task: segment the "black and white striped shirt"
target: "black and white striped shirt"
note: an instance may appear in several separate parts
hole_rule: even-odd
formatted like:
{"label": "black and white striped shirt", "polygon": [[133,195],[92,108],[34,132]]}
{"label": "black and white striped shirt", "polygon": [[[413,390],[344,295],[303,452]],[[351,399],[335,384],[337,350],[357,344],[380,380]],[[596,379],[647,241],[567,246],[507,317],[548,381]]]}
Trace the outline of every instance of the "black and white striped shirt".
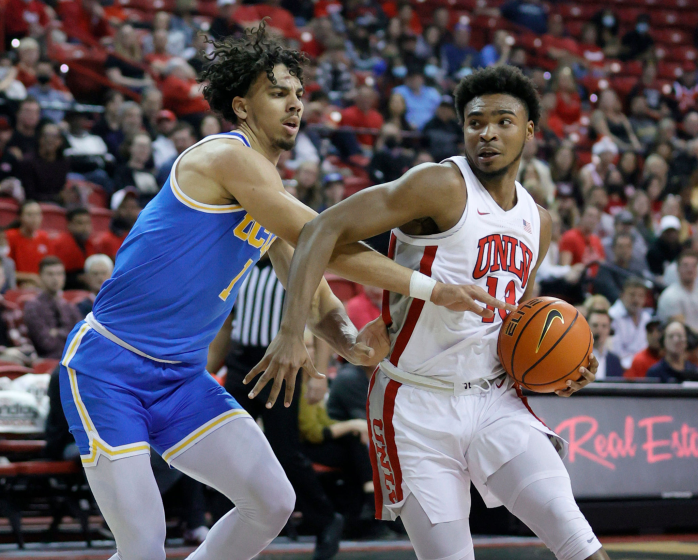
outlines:
{"label": "black and white striped shirt", "polygon": [[257,263],[252,269],[240,288],[234,308],[233,330],[231,336],[232,340],[245,347],[259,347],[266,348],[271,342],[278,332],[281,319],[285,292],[281,283],[275,274],[269,258]]}

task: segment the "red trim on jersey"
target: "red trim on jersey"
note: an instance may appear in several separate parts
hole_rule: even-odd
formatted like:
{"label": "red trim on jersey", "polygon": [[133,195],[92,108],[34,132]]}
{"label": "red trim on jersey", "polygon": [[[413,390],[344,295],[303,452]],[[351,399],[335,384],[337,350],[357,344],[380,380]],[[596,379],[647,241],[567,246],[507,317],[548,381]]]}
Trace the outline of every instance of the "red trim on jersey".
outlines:
{"label": "red trim on jersey", "polygon": [[393,380],[390,380],[385,390],[383,414],[385,443],[388,457],[395,481],[395,486],[396,498],[398,503],[403,500],[402,481],[402,475],[395,440],[395,432],[393,424],[393,419],[396,395],[401,384]]}
{"label": "red trim on jersey", "polygon": [[[390,292],[386,290],[383,291],[382,308],[382,315],[383,321],[388,328],[392,323],[392,319],[390,314],[389,303],[389,296]],[[391,232],[388,253],[387,257],[392,260],[394,259],[396,247],[396,238],[395,234]]]}
{"label": "red trim on jersey", "polygon": [[366,414],[368,426],[369,440],[369,453],[372,470],[374,486],[375,512],[376,519],[381,520],[382,516],[383,503],[382,488],[377,462],[377,456],[374,443],[374,439],[370,413],[370,403],[371,393],[374,387],[377,373],[379,369],[378,366],[371,377],[368,393],[366,407]]}
{"label": "red trim on jersey", "polygon": [[532,415],[547,428],[550,429],[534,412],[530,406],[527,399],[523,394],[520,386],[517,382],[514,386],[518,397],[519,397],[525,406]]}
{"label": "red trim on jersey", "polygon": [[[397,367],[399,360],[407,345],[416,326],[425,302],[422,300],[414,299],[411,304],[406,316],[405,323],[397,337],[390,358],[390,362]],[[419,272],[427,276],[431,276],[431,269],[434,261],[438,246],[427,246],[421,259]]]}

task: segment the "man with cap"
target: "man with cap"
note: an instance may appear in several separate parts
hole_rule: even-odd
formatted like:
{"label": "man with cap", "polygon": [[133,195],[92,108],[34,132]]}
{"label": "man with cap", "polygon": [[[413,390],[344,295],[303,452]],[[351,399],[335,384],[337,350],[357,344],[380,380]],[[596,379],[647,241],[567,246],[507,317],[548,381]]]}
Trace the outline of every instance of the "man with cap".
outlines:
{"label": "man with cap", "polygon": [[672,284],[665,289],[660,296],[657,305],[657,317],[663,321],[680,316],[685,324],[694,330],[698,330],[698,289],[695,282],[698,277],[698,253],[691,250],[684,250],[678,258],[678,282]]}
{"label": "man with cap", "polygon": [[606,254],[607,262],[615,262],[615,257],[613,248],[614,240],[614,236],[623,233],[628,234],[632,237],[632,254],[630,259],[629,268],[634,274],[643,275],[647,270],[647,265],[646,258],[648,247],[646,241],[636,229],[634,217],[630,211],[624,209],[617,213],[614,218],[614,235],[606,239],[602,240]]}
{"label": "man with cap", "polygon": [[650,272],[659,276],[663,275],[666,265],[674,261],[678,257],[681,252],[681,244],[679,239],[679,235],[681,230],[681,222],[678,217],[671,215],[667,215],[660,220],[659,236],[650,246],[647,253],[647,261]]}
{"label": "man with cap", "polygon": [[605,179],[611,169],[615,168],[614,161],[619,153],[617,145],[609,137],[604,136],[592,146],[592,154],[594,160],[581,168],[580,175],[583,193],[585,193],[594,186],[604,186]]}
{"label": "man with cap", "polygon": [[441,96],[435,88],[425,85],[423,73],[421,68],[416,66],[408,67],[408,74],[403,85],[397,86],[392,91],[401,95],[405,101],[406,107],[406,119],[411,126],[416,129],[421,130],[424,126],[434,115],[437,108],[441,102]]}
{"label": "man with cap", "polygon": [[135,223],[141,208],[139,201],[139,192],[133,187],[127,187],[114,193],[111,200],[111,208],[114,213],[110,225],[109,230],[95,237],[94,242],[95,253],[107,254],[114,262],[116,254],[128,234]]}
{"label": "man with cap", "polygon": [[152,144],[152,152],[155,168],[159,169],[165,162],[170,160],[178,155],[173,141],[170,137],[170,135],[177,124],[177,118],[173,112],[169,110],[162,110],[158,112],[156,119],[156,129],[157,135]]}
{"label": "man with cap", "polygon": [[439,162],[462,152],[462,130],[457,120],[452,98],[444,94],[434,116],[425,126],[423,130],[423,141],[426,147],[432,155],[435,161]]}
{"label": "man with cap", "polygon": [[647,347],[639,352],[634,356],[630,366],[623,375],[626,378],[643,378],[647,376],[647,371],[660,360],[662,349],[662,332],[660,328],[661,322],[655,315],[646,323],[645,327],[647,343]]}

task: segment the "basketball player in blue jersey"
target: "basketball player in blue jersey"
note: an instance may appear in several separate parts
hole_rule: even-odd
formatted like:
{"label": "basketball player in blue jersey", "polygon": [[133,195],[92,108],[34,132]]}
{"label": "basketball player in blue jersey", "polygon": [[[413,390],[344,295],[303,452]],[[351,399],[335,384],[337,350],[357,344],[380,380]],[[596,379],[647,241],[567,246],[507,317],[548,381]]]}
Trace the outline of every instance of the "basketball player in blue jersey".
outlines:
{"label": "basketball player in blue jersey", "polygon": [[[208,347],[230,312],[240,285],[261,254],[268,252],[279,278],[286,280],[294,246],[304,225],[316,214],[285,192],[275,166],[281,152],[293,148],[302,115],[302,56],[267,37],[264,24],[242,38],[214,43],[211,65],[203,71],[204,93],[212,109],[239,127],[236,132],[208,137],[179,156],[163,189],[142,212],[117,255],[114,272],[97,297],[92,313],[70,333],[61,363],[60,382],[63,407],[79,449],[90,487],[116,540],[117,552],[111,560],[164,560],[165,517],[148,456],[151,446],[172,466],[227,496],[237,506],[214,525],[204,543],[190,556],[191,560],[248,560],[262,551],[284,526],[294,507],[295,495],[261,431],[242,408],[205,370]],[[365,365],[377,363],[388,349],[384,336],[377,328],[358,333],[324,281],[315,296],[308,326],[350,362]],[[348,279],[409,295],[413,272],[356,243],[337,252],[329,267]],[[514,308],[470,287],[439,284],[430,299],[438,305],[461,306],[477,300],[502,309]],[[290,403],[296,372],[286,378],[286,404]],[[274,383],[269,407],[280,392],[282,379]],[[303,365],[311,376],[319,376],[308,359]]]}

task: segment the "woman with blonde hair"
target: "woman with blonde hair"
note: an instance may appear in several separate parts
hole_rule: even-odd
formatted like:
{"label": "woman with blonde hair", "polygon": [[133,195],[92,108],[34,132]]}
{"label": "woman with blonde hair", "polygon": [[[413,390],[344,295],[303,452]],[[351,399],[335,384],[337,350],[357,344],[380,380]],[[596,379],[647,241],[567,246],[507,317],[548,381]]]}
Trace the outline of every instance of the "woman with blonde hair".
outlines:
{"label": "woman with blonde hair", "polygon": [[153,80],[145,70],[140,43],[133,27],[126,22],[118,30],[114,38],[113,47],[105,62],[106,73],[109,80],[120,86],[139,92],[145,88],[153,85]]}

